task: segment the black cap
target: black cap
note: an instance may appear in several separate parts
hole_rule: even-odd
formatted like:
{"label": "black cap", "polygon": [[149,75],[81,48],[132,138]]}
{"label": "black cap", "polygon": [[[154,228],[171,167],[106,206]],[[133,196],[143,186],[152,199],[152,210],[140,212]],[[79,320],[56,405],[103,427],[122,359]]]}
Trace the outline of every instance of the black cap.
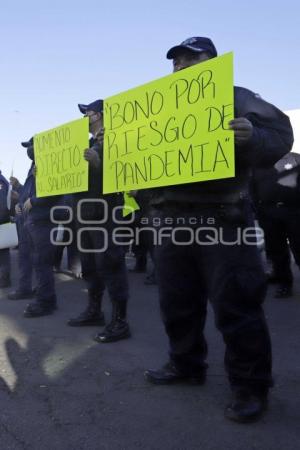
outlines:
{"label": "black cap", "polygon": [[21,145],[26,148],[28,148],[34,145],[34,141],[33,136],[29,141],[21,142]]}
{"label": "black cap", "polygon": [[197,53],[206,52],[210,54],[211,56],[216,57],[217,55],[217,51],[211,39],[204,37],[192,37],[187,39],[180,44],[171,48],[166,55],[167,59],[171,59],[175,58],[178,51],[184,49],[188,49]]}
{"label": "black cap", "polygon": [[82,114],[86,114],[88,110],[89,111],[93,111],[101,113],[103,112],[103,100],[99,99],[101,100],[97,100],[87,105],[82,104],[78,104],[79,109]]}

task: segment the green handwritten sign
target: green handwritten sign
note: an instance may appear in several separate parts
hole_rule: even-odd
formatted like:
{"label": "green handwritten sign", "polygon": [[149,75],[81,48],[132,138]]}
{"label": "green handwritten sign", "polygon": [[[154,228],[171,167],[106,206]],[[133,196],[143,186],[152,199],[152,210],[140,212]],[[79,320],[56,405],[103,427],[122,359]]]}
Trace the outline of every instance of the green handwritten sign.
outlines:
{"label": "green handwritten sign", "polygon": [[233,131],[228,129],[228,122],[234,117],[233,62],[233,54],[230,53],[214,58],[105,100],[104,109],[105,138],[104,143],[104,193],[123,191],[233,177],[235,173],[234,164],[234,140]]}
{"label": "green handwritten sign", "polygon": [[125,192],[124,195],[124,204],[122,214],[124,218],[135,211],[140,209],[140,207],[136,201],[134,197]]}
{"label": "green handwritten sign", "polygon": [[34,135],[34,149],[35,161],[37,169],[36,182],[37,197],[42,197],[88,191],[88,163],[84,158],[83,153],[85,149],[89,147],[89,125],[88,118],[82,118],[38,134]]}

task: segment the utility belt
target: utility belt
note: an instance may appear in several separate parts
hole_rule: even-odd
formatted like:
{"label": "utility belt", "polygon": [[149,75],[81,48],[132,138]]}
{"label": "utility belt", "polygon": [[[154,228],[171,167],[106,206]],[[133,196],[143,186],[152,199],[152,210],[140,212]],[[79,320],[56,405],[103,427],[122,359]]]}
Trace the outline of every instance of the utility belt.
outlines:
{"label": "utility belt", "polygon": [[249,203],[249,198],[243,192],[233,193],[234,194],[223,195],[222,198],[216,199],[216,195],[210,197],[206,195],[200,199],[203,201],[191,201],[187,200],[183,201],[173,201],[168,200],[157,203],[151,206],[157,210],[167,211],[171,210],[183,212],[189,212],[200,211],[203,209],[210,209],[208,210],[218,209],[231,208],[229,207],[239,208],[243,207],[246,203]]}

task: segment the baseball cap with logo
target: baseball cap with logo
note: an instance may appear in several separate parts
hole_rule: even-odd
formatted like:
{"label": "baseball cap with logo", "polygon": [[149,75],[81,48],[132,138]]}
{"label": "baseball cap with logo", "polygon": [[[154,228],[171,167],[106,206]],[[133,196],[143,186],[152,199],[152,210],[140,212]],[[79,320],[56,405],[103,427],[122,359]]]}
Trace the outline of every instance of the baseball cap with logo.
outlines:
{"label": "baseball cap with logo", "polygon": [[167,59],[171,59],[175,58],[179,50],[187,49],[198,53],[205,52],[209,53],[213,57],[217,57],[217,51],[213,43],[210,38],[204,37],[192,37],[185,40],[180,44],[171,48],[166,55]]}

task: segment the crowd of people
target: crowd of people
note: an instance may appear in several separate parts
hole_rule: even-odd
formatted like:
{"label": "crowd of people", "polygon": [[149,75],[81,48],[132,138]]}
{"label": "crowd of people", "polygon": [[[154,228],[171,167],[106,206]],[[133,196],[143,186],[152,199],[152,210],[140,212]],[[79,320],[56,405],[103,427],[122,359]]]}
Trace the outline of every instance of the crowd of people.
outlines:
{"label": "crowd of people", "polygon": [[[214,310],[216,325],[222,334],[226,346],[225,365],[233,395],[232,401],[225,409],[226,418],[239,422],[258,420],[266,408],[269,390],[272,385],[272,354],[270,337],[262,306],[266,293],[267,280],[259,250],[255,242],[236,241],[237,229],[243,233],[254,227],[254,211],[265,233],[265,250],[273,270],[268,274],[270,281],[279,282],[277,297],[292,296],[292,275],[290,263],[289,241],[296,263],[300,264],[300,241],[298,237],[299,199],[299,156],[290,152],[293,144],[293,133],[288,116],[247,88],[234,87],[235,118],[228,125],[235,135],[236,173],[234,178],[169,186],[132,192],[141,207],[131,226],[139,227],[145,215],[151,224],[157,217],[161,228],[167,224],[174,230],[179,218],[181,225],[176,232],[176,243],[171,232],[156,246],[149,225],[141,235],[139,242],[133,242],[132,249],[136,256],[135,272],[145,272],[149,254],[154,268],[145,280],[146,284],[157,284],[163,323],[169,339],[169,360],[161,369],[145,371],[146,380],[154,384],[168,384],[192,380],[200,384],[205,383],[207,347],[204,332],[208,298]],[[88,287],[87,307],[78,317],[69,319],[68,326],[104,326],[95,337],[96,342],[107,343],[130,337],[130,328],[127,318],[129,291],[125,253],[128,247],[116,243],[112,236],[117,225],[112,211],[122,211],[123,193],[103,194],[102,187],[104,127],[103,122],[103,100],[97,100],[87,105],[79,104],[79,111],[89,119],[90,145],[83,155],[89,166],[89,190],[71,195],[37,198],[35,184],[34,142],[32,138],[22,144],[32,162],[24,185],[15,178],[11,178],[19,240],[19,276],[17,288],[8,294],[9,300],[36,297],[25,309],[24,316],[30,318],[51,314],[57,307],[54,272],[60,270],[63,245],[53,245],[53,207],[59,205],[74,210],[73,218],[68,225],[81,239],[81,247],[78,251],[76,239],[68,243],[68,271],[76,278],[82,276]],[[166,57],[173,61],[174,72],[208,60],[217,56],[217,50],[210,38],[192,37],[170,49]],[[10,283],[9,250],[3,248],[0,252],[0,287],[8,287]],[[0,223],[8,222],[10,214],[6,202],[8,183],[3,176],[0,180],[1,210]],[[102,305],[103,292],[107,289],[112,306],[112,320],[105,326]],[[206,224],[201,242],[187,240],[187,226],[197,231],[202,223]],[[55,243],[67,242],[66,229],[55,233]],[[59,208],[62,217],[56,217],[55,222],[64,221],[64,208]],[[97,232],[99,223],[107,230],[106,234]],[[223,241],[215,239],[221,229]],[[36,284],[33,289],[32,276],[35,271]],[[103,225],[103,216],[108,217]]]}

